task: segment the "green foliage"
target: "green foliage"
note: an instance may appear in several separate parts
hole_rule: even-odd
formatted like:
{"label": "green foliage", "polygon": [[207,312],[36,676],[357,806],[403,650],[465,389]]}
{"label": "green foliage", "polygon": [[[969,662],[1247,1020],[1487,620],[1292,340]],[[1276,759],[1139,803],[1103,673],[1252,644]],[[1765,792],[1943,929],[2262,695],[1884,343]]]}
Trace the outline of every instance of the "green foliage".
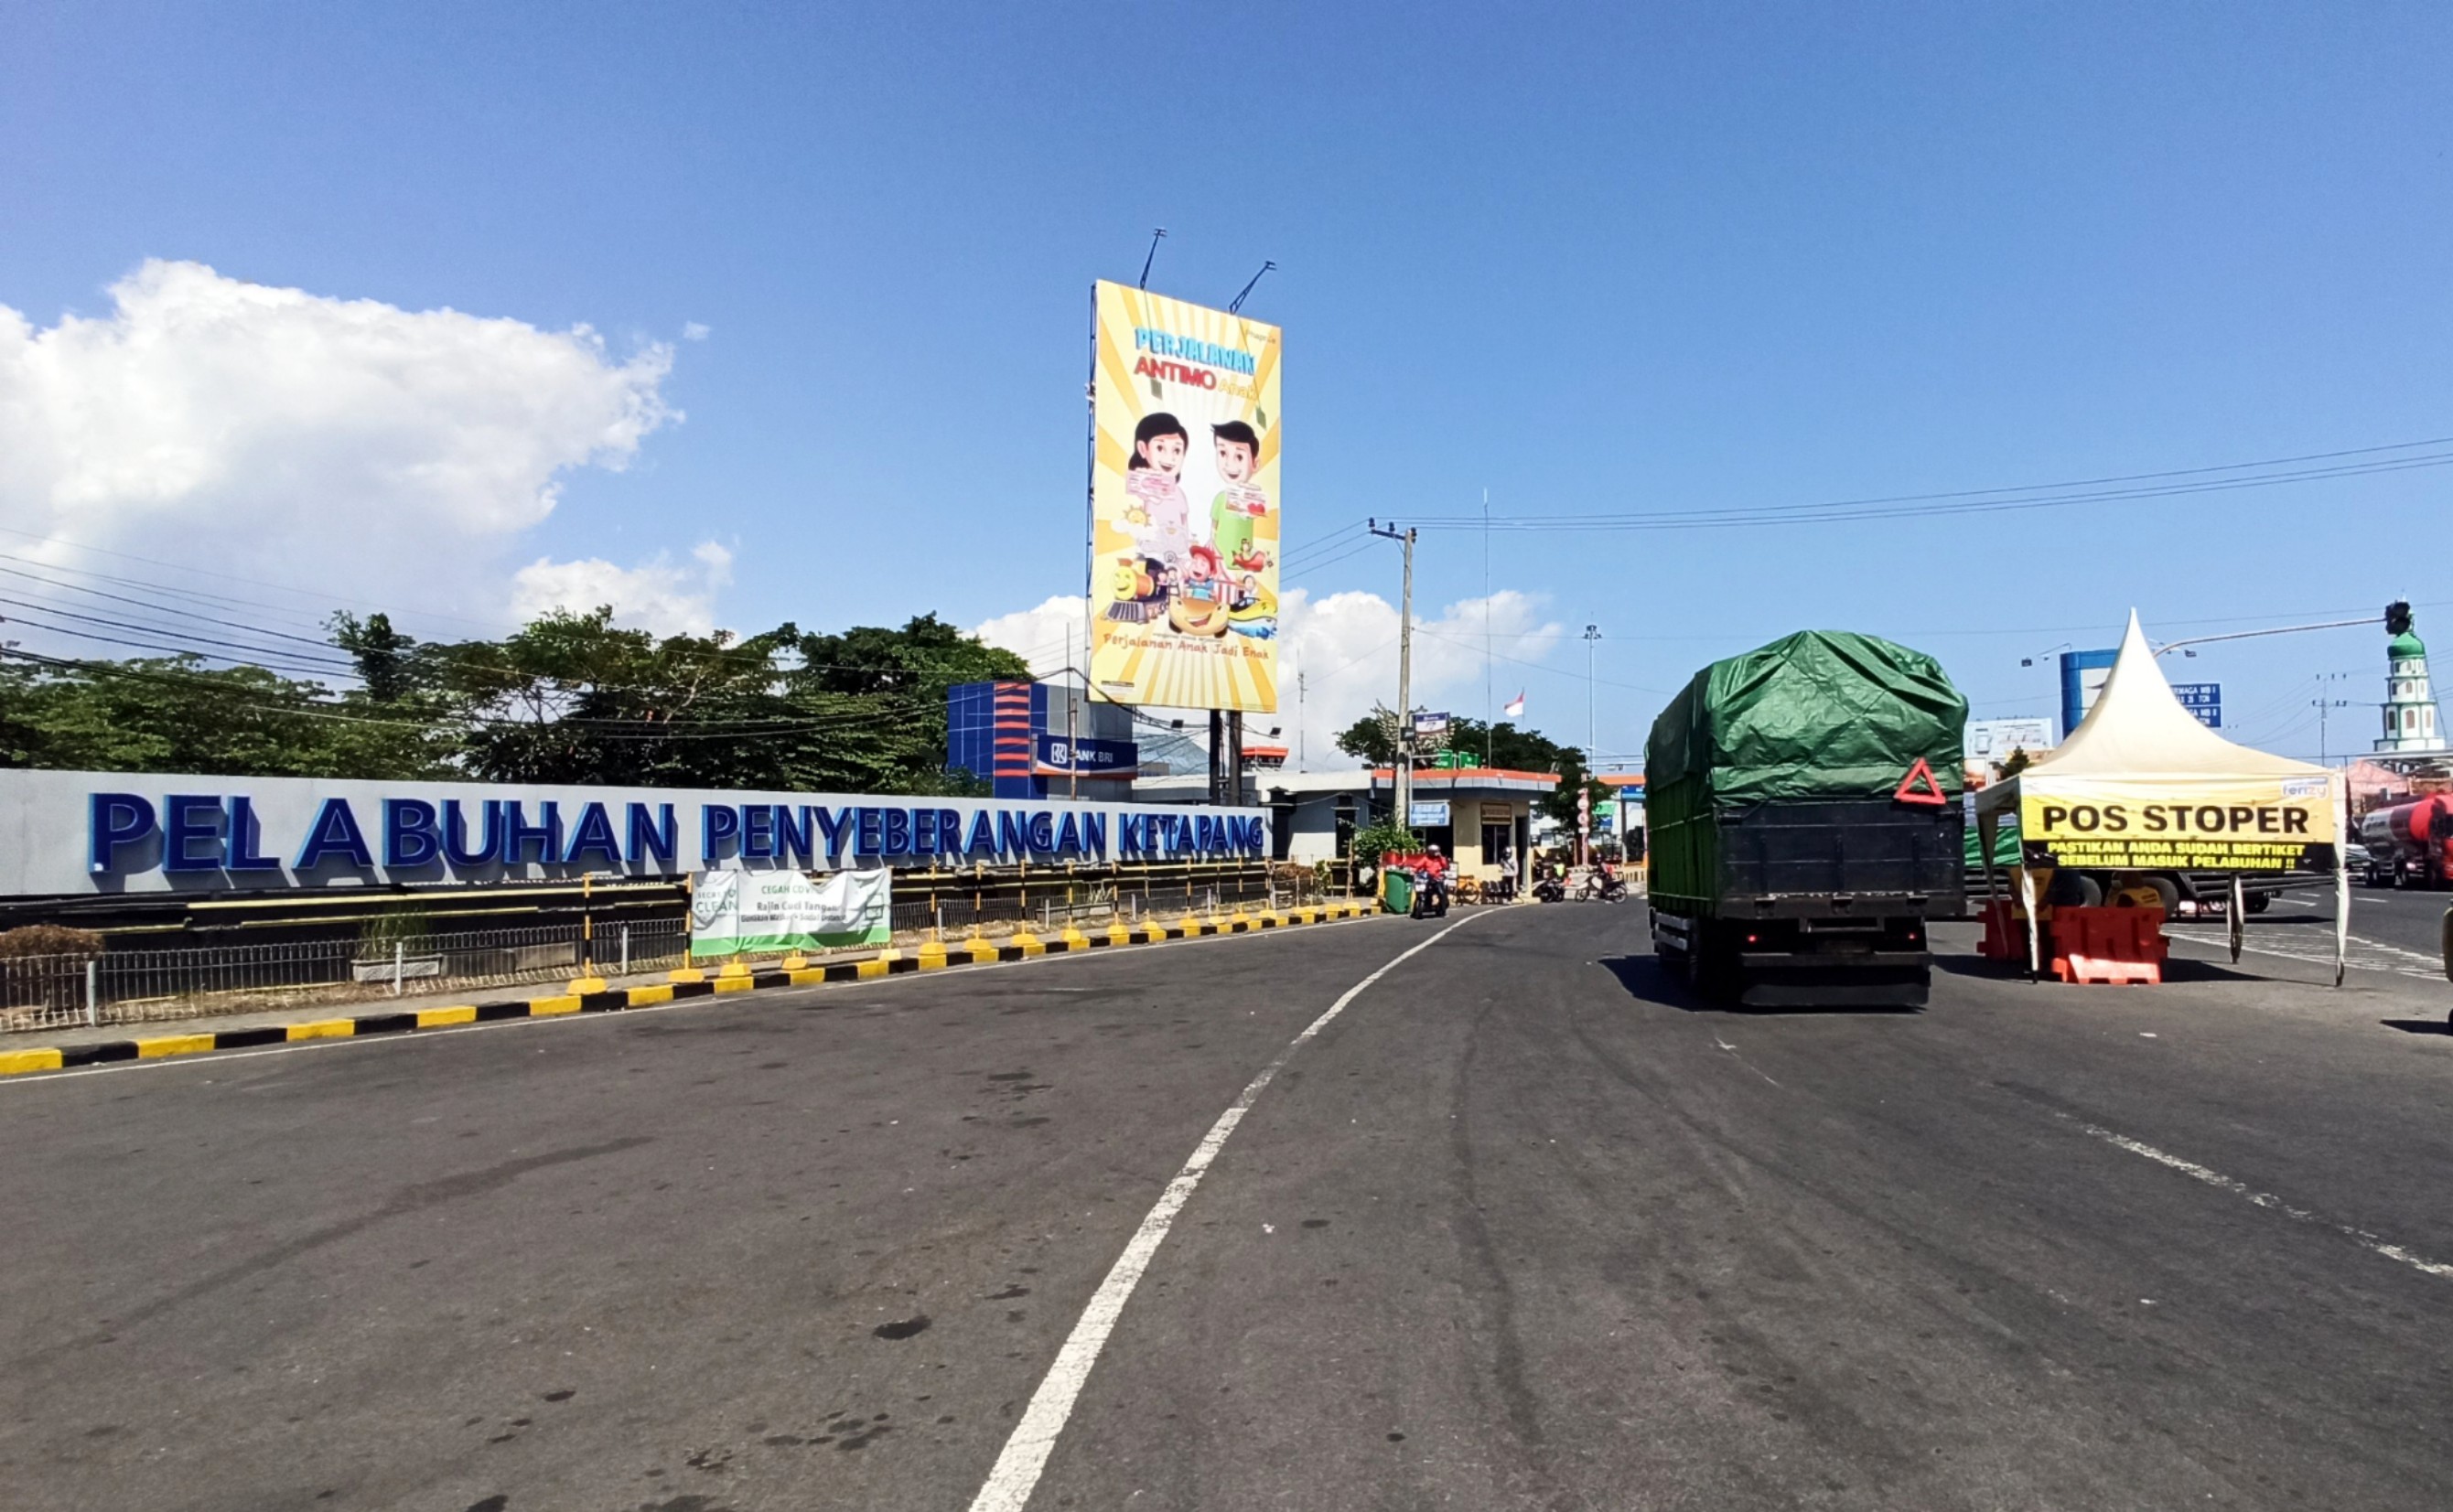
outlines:
{"label": "green foliage", "polygon": [[[1560,770],[1562,758],[1571,754],[1581,761],[1581,753],[1561,746],[1537,731],[1506,721],[1493,725],[1465,717],[1451,717],[1446,749],[1469,755],[1475,764],[1539,773]],[[1395,722],[1386,709],[1375,709],[1336,737],[1338,749],[1376,766],[1391,764],[1395,753]],[[1436,753],[1426,750],[1416,752],[1417,766],[1426,765]]]}
{"label": "green foliage", "polygon": [[1335,743],[1339,749],[1374,766],[1393,764],[1396,747],[1393,717],[1386,709],[1376,708],[1373,712],[1363,717],[1337,737]]}
{"label": "green foliage", "polygon": [[1021,658],[979,643],[930,613],[896,628],[862,627],[835,634],[806,634],[791,624],[742,640],[726,633],[663,637],[613,625],[610,609],[547,614],[502,640],[424,644],[395,630],[384,614],[334,617],[332,642],[352,659],[362,686],[339,691],[257,667],[210,668],[196,658],[0,664],[0,765],[33,767],[390,779],[453,777],[496,781],[969,795],[986,789],[971,774],[946,771],[946,689],[956,683],[1029,675]]}
{"label": "green foliage", "polygon": [[1381,856],[1390,852],[1406,853],[1413,850],[1420,842],[1410,829],[1389,817],[1355,832],[1351,844],[1351,858],[1357,865],[1377,865]]}
{"label": "green foliage", "polygon": [[[1578,790],[1587,791],[1596,808],[1612,796],[1609,788],[1591,779],[1585,767],[1585,753],[1578,747],[1562,746],[1538,731],[1503,721],[1493,725],[1468,718],[1451,717],[1447,746],[1501,769],[1561,774],[1562,783],[1537,805],[1550,819],[1572,829],[1575,825]],[[1394,760],[1394,723],[1384,708],[1363,718],[1337,737],[1339,749],[1380,766]],[[1416,753],[1418,766],[1428,759],[1429,752]]]}

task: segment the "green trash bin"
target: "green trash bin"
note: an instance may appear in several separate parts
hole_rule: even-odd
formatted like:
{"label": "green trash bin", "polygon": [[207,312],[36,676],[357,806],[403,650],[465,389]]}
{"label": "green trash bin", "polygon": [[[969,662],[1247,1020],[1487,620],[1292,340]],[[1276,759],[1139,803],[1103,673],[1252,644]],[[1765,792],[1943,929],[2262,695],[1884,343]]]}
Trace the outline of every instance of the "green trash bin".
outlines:
{"label": "green trash bin", "polygon": [[1411,914],[1414,879],[1410,872],[1398,869],[1383,869],[1381,897],[1384,906],[1387,911],[1400,914]]}

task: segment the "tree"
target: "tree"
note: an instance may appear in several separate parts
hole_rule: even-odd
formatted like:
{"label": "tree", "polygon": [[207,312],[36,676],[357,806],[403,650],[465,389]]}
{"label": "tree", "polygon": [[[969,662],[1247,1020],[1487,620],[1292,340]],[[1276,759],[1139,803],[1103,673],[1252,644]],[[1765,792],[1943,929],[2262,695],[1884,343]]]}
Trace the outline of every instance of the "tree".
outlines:
{"label": "tree", "polygon": [[411,686],[407,655],[416,643],[394,629],[388,615],[377,610],[362,620],[347,611],[334,614],[329,623],[334,644],[350,654],[369,700],[388,705],[399,701]]}
{"label": "tree", "polygon": [[1374,710],[1357,721],[1338,736],[1335,743],[1339,749],[1373,766],[1387,766],[1393,764],[1397,747],[1395,716],[1384,706],[1375,706]]}
{"label": "tree", "polygon": [[1021,658],[977,642],[930,613],[896,628],[869,627],[813,636],[788,623],[758,636],[666,636],[614,625],[609,609],[545,614],[502,640],[427,644],[397,631],[383,614],[334,617],[332,643],[350,657],[362,686],[339,691],[253,666],[212,668],[194,656],[117,663],[44,659],[0,666],[0,763],[22,766],[390,779],[447,776],[517,782],[961,794],[981,788],[974,776],[946,771],[946,688],[958,682],[1028,676]]}
{"label": "tree", "polygon": [[0,667],[0,703],[9,712],[0,729],[0,760],[12,766],[122,771],[179,771],[276,776],[347,776],[394,780],[448,773],[450,741],[420,721],[387,718],[356,697],[334,697],[323,686],[251,666],[211,668],[192,655],[99,663],[50,658]]}

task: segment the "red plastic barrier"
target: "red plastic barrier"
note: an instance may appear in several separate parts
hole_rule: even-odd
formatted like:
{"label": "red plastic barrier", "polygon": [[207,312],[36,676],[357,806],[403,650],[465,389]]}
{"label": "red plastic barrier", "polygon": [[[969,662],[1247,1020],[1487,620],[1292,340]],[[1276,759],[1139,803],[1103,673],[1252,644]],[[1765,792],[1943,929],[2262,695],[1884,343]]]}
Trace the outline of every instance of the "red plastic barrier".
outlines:
{"label": "red plastic barrier", "polygon": [[2014,914],[2014,905],[2007,899],[1993,899],[1984,903],[1980,916],[1985,929],[1979,947],[1981,957],[1991,960],[2026,963],[2028,950],[2026,922]]}
{"label": "red plastic barrier", "polygon": [[2084,907],[2057,907],[2049,925],[2052,971],[2061,981],[2073,983],[2160,984],[2169,946],[2162,932],[2164,917],[2162,909],[2111,906]]}

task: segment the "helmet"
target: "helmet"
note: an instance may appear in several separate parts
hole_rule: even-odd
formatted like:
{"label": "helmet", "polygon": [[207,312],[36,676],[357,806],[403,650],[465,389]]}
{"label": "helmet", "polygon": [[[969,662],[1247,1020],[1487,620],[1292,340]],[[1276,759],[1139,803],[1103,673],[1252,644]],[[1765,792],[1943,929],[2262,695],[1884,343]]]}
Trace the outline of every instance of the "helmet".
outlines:
{"label": "helmet", "polygon": [[1427,853],[1433,856],[1438,856],[1442,854],[1441,847],[1435,844],[1430,844],[1427,848]]}

